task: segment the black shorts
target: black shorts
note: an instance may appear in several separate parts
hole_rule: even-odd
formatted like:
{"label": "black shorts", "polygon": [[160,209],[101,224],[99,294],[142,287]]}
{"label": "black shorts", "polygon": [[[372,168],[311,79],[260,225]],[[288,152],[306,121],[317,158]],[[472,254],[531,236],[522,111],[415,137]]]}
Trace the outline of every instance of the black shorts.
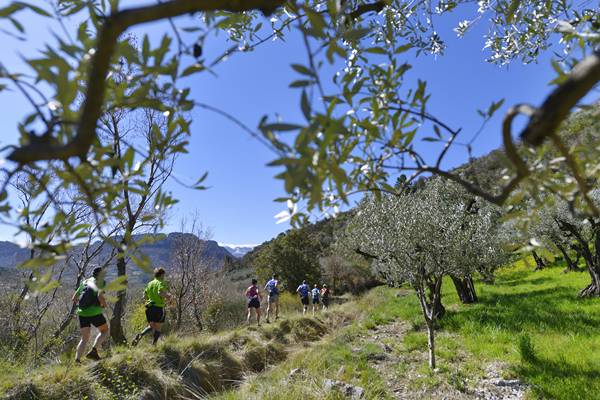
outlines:
{"label": "black shorts", "polygon": [[303,305],[308,305],[309,303],[309,301],[308,296],[301,296],[301,301]]}
{"label": "black shorts", "polygon": [[258,298],[253,298],[249,300],[247,306],[249,308],[256,308],[256,309],[260,308],[260,302]]}
{"label": "black shorts", "polygon": [[312,304],[319,304],[320,300],[319,302],[319,298],[315,297],[313,297],[312,302]]}
{"label": "black shorts", "polygon": [[323,305],[326,307],[330,306],[329,305],[329,298],[325,298],[325,296],[322,300]]}
{"label": "black shorts", "polygon": [[162,323],[165,321],[165,312],[164,307],[150,306],[146,306],[146,316],[147,322]]}
{"label": "black shorts", "polygon": [[79,320],[80,328],[87,328],[91,326],[92,325],[96,327],[99,327],[106,324],[107,322],[103,314],[98,315],[89,317],[79,316]]}

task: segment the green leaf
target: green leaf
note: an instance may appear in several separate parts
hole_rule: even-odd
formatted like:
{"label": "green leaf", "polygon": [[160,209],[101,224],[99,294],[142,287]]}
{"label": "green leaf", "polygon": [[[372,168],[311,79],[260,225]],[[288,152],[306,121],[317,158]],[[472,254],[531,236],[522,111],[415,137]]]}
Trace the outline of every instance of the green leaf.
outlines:
{"label": "green leaf", "polygon": [[345,32],[344,32],[343,36],[345,40],[352,41],[358,41],[360,40],[369,33],[371,32],[371,28],[360,28],[352,30]]}
{"label": "green leaf", "polygon": [[205,69],[204,65],[197,63],[195,64],[194,64],[185,69],[180,76],[181,77],[185,77],[204,70]]}
{"label": "green leaf", "polygon": [[290,88],[303,87],[309,86],[315,83],[313,82],[315,81],[307,80],[295,80],[297,81],[293,81],[289,86]]}
{"label": "green leaf", "polygon": [[395,54],[400,54],[405,52],[411,49],[414,46],[410,43],[404,45],[399,47],[395,50]]}
{"label": "green leaf", "polygon": [[368,48],[365,50],[367,53],[378,54],[387,54],[387,52],[384,48],[380,47],[370,47],[372,48]]}
{"label": "green leaf", "polygon": [[301,125],[284,123],[274,123],[270,124],[262,125],[261,128],[262,130],[279,131],[291,131],[295,130],[300,129],[303,127]]}
{"label": "green leaf", "polygon": [[325,37],[324,31],[325,27],[326,27],[326,23],[322,15],[313,11],[309,8],[305,8],[306,15],[307,15],[312,27],[312,32],[314,36],[319,37]]}
{"label": "green leaf", "polygon": [[309,120],[310,122],[311,110],[311,106],[308,100],[308,98],[305,90],[302,91],[301,100],[301,108],[304,115],[308,122]]}
{"label": "green leaf", "polygon": [[494,113],[503,105],[504,101],[504,99],[502,99],[497,102],[492,102],[487,112],[489,117],[493,116]]}
{"label": "green leaf", "polygon": [[150,56],[150,44],[148,35],[144,35],[142,46],[142,58],[144,63],[147,64],[148,60]]}
{"label": "green leaf", "polygon": [[305,66],[298,64],[291,64],[291,67],[296,71],[302,74],[307,75],[313,77],[315,77],[315,75],[312,70]]}
{"label": "green leaf", "polygon": [[24,6],[18,2],[14,2],[9,5],[0,9],[0,18],[4,18],[8,17],[24,8]]}

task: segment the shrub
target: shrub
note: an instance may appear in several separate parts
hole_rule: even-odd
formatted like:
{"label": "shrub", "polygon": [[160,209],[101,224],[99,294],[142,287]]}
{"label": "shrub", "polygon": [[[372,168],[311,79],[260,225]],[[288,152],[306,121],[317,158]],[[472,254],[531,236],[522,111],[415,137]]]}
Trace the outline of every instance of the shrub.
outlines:
{"label": "shrub", "polygon": [[220,330],[233,328],[239,325],[244,321],[246,309],[245,301],[242,297],[232,296],[231,297],[218,299],[209,305],[204,312],[204,317],[207,328],[212,331],[215,332]]}
{"label": "shrub", "polygon": [[301,304],[298,296],[290,292],[284,291],[279,296],[279,305],[280,311],[279,309],[280,314],[282,313],[289,314],[301,310]]}

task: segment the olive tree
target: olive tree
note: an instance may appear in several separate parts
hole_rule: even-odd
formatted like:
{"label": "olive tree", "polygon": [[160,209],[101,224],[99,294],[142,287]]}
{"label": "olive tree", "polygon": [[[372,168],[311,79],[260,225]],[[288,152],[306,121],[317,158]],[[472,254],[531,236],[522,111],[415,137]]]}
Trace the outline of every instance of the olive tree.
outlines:
{"label": "olive tree", "polygon": [[[407,77],[412,56],[423,54],[444,55],[445,39],[434,29],[439,18],[452,18],[453,11],[470,7],[473,1],[335,0],[306,0],[295,2],[279,0],[171,0],[127,7],[118,0],[58,0],[51,2],[13,1],[0,8],[0,33],[28,40],[24,12],[36,14],[41,22],[62,27],[47,39],[40,54],[24,56],[26,68],[0,65],[0,91],[17,91],[31,106],[18,126],[19,142],[4,149],[8,163],[3,169],[5,183],[25,166],[36,166],[49,173],[38,179],[43,183],[52,173],[63,187],[79,186],[88,196],[88,202],[101,218],[109,219],[123,210],[113,208],[111,200],[122,188],[98,177],[108,170],[123,168],[130,162],[126,152],[118,156],[100,138],[102,117],[115,108],[150,108],[160,113],[170,113],[168,126],[177,126],[180,113],[199,107],[222,114],[274,151],[273,165],[284,168],[278,177],[283,179],[290,203],[293,221],[304,221],[307,213],[295,212],[296,204],[306,199],[307,211],[337,206],[355,192],[396,192],[392,182],[399,173],[412,173],[411,180],[429,172],[451,179],[491,202],[503,204],[520,185],[531,191],[544,186],[550,176],[536,173],[535,165],[524,161],[513,141],[512,121],[521,114],[529,118],[520,136],[524,143],[539,148],[547,138],[563,154],[566,171],[562,180],[576,182],[563,187],[582,209],[598,217],[597,207],[590,201],[588,180],[598,172],[595,147],[578,160],[555,132],[561,123],[600,79],[600,54],[594,48],[598,41],[598,10],[583,3],[523,0],[479,1],[469,18],[456,26],[458,36],[467,35],[474,24],[488,24],[482,42],[488,52],[488,61],[503,65],[515,60],[531,62],[560,39],[565,55],[552,64],[557,73],[556,86],[540,106],[518,105],[507,110],[502,133],[506,155],[511,165],[504,185],[491,192],[441,167],[449,148],[456,145],[460,129],[435,117],[435,110],[430,110],[426,79],[409,87]],[[264,116],[256,129],[248,128],[228,112],[194,100],[184,78],[193,74],[212,73],[227,59],[290,35],[299,35],[304,46],[297,50],[306,61],[290,65],[297,75],[289,85],[298,90],[299,108],[307,121],[280,121]],[[214,35],[222,34],[232,46],[211,60],[202,53],[205,45]],[[165,20],[170,28],[156,44],[143,30],[146,23]],[[415,145],[419,138],[439,146],[436,159],[426,162]],[[485,123],[503,104],[498,100],[481,112]],[[0,211],[8,214],[10,207],[5,189],[0,191]],[[140,27],[139,48],[131,42],[130,29]],[[166,196],[156,196],[158,209],[167,207],[172,201]],[[114,82],[127,65],[127,80]],[[152,152],[166,152],[161,141]],[[292,133],[294,140],[281,136],[280,132]],[[185,152],[186,144],[182,143],[174,151]]]}
{"label": "olive tree", "polygon": [[[532,235],[540,235],[533,238],[540,238],[551,250],[553,246],[560,250],[568,264],[567,269],[578,270],[578,266],[570,258],[566,250],[568,245],[574,249],[583,259],[591,280],[589,284],[579,292],[579,297],[600,297],[600,219],[575,213],[570,203],[558,197],[553,196],[551,206],[539,212],[537,223],[532,226]],[[589,194],[596,204],[600,204],[600,190],[596,189]]]}
{"label": "olive tree", "polygon": [[471,218],[470,213],[475,205],[462,201],[459,190],[453,185],[438,179],[432,179],[421,189],[399,196],[383,196],[380,200],[372,199],[366,202],[350,225],[349,231],[362,251],[376,256],[374,263],[376,269],[391,277],[391,282],[407,282],[415,290],[428,331],[429,365],[432,369],[436,366],[434,332],[436,320],[441,316],[441,298],[443,277],[450,276],[461,278],[469,277],[482,265],[496,265],[506,256],[495,233],[494,210],[477,199],[476,217]]}
{"label": "olive tree", "polygon": [[[552,202],[548,201],[545,207],[534,210],[536,217],[529,226],[529,231],[530,235],[548,250],[552,252],[558,251],[565,261],[566,265],[564,272],[575,271],[581,271],[577,264],[581,256],[580,248],[572,235],[562,229],[559,221],[572,218],[566,216],[569,212],[566,203],[558,199],[553,199]],[[536,263],[536,269],[541,269],[545,265],[540,265],[541,261],[534,247],[532,254]],[[575,261],[572,257],[572,250],[575,250],[576,257]]]}

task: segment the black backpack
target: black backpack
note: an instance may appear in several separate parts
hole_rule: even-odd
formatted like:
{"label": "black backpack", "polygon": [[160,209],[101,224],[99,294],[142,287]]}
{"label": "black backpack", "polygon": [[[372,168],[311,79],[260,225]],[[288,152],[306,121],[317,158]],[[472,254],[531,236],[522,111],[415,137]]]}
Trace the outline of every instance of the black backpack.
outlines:
{"label": "black backpack", "polygon": [[82,309],[88,308],[95,305],[100,305],[97,293],[93,288],[85,282],[83,288],[79,298],[78,307]]}

